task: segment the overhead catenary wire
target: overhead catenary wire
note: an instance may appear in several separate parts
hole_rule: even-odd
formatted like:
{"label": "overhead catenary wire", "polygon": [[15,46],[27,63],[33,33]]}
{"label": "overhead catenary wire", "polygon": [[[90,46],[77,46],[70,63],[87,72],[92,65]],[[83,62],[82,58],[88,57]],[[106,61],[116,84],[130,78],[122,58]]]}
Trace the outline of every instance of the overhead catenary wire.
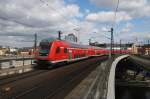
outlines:
{"label": "overhead catenary wire", "polygon": [[[112,16],[113,18],[113,20],[111,24],[110,25],[112,29],[113,27],[113,29],[118,27],[116,27],[117,23],[117,14],[120,2],[120,0],[117,0],[117,4],[114,10],[114,16]],[[109,31],[111,30],[107,31],[105,32],[111,32]]]}
{"label": "overhead catenary wire", "polygon": [[116,8],[114,12],[114,20],[112,24],[112,26],[109,32],[111,32],[110,46],[109,57],[110,59],[112,56],[112,54],[114,50],[114,29],[116,25],[117,21],[116,23],[118,9],[119,5],[119,0],[118,0]]}
{"label": "overhead catenary wire", "polygon": [[[117,26],[117,15],[119,7],[120,1],[121,0],[117,0],[117,4],[114,11],[114,20],[112,24],[112,26],[114,29],[116,31],[118,27]],[[117,35],[115,31],[114,35],[117,36],[118,34]]]}
{"label": "overhead catenary wire", "polygon": [[116,25],[116,23],[117,19],[116,21],[117,17],[117,14],[119,6],[120,0],[117,0],[117,5],[114,12],[114,18],[113,27],[117,26]]}
{"label": "overhead catenary wire", "polygon": [[[117,15],[119,7],[120,1],[121,0],[117,0],[117,4],[114,11],[114,20],[112,24],[113,31],[114,29],[115,31],[117,30]],[[115,33],[112,34],[115,34],[115,38],[117,36],[116,32]],[[114,40],[114,35],[113,37],[113,42]]]}
{"label": "overhead catenary wire", "polygon": [[78,25],[75,25],[73,22],[69,21],[69,19],[61,13],[59,12],[61,11],[59,11],[54,8],[50,6],[49,5],[46,1],[42,0],[39,0],[48,7],[57,12],[65,21],[70,23],[74,26],[78,27]]}

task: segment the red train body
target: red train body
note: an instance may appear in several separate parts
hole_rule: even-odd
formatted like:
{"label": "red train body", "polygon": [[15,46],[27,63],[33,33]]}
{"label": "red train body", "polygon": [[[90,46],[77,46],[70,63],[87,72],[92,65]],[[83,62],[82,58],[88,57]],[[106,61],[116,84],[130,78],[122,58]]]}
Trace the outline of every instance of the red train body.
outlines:
{"label": "red train body", "polygon": [[[36,60],[38,64],[46,63],[51,64],[61,62],[69,62],[78,60],[86,58],[93,56],[98,56],[102,55],[109,54],[109,50],[102,48],[90,46],[82,45],[77,44],[68,42],[63,40],[54,39],[52,38],[48,38],[50,39],[45,39],[40,42],[39,48],[37,54],[35,56]],[[120,53],[120,50],[115,50],[114,53]],[[122,53],[128,53],[127,51],[123,50],[122,49]]]}

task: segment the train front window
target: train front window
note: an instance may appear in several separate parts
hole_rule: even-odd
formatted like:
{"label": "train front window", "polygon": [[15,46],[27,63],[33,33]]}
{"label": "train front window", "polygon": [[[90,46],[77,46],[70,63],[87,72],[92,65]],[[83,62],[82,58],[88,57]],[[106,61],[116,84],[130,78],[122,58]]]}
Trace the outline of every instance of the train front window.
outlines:
{"label": "train front window", "polygon": [[48,50],[49,48],[49,46],[47,45],[40,45],[40,49],[43,50]]}
{"label": "train front window", "polygon": [[48,56],[49,51],[50,51],[51,46],[52,45],[47,42],[41,42],[40,45],[40,51],[39,52],[40,56]]}

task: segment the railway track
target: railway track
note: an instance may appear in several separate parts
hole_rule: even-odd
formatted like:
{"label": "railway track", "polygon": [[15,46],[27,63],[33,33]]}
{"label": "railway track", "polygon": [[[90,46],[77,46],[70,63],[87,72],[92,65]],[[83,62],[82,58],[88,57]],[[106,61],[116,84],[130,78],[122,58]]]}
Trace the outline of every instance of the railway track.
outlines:
{"label": "railway track", "polygon": [[70,78],[72,77],[74,78],[70,79],[70,81],[65,83],[66,84],[62,84],[64,85],[60,87],[56,90],[52,92],[49,91],[50,94],[44,99],[60,99],[58,98],[63,97],[67,94],[67,90],[66,92],[63,90],[68,88],[68,90],[71,89],[83,79],[96,67],[101,64],[99,63],[101,62],[98,62],[94,64],[89,64],[87,65],[92,66],[87,69],[86,68],[86,67],[79,70],[77,71],[79,72],[75,72],[71,75],[70,76],[69,74]]}
{"label": "railway track", "polygon": [[137,56],[137,57],[145,59],[150,60],[150,56],[146,55],[135,55],[133,56]]}
{"label": "railway track", "polygon": [[[100,60],[104,60],[108,57],[102,56],[104,57],[92,58],[86,60],[71,64],[68,64],[68,66],[63,66],[63,67],[50,70],[46,71],[42,71],[42,73],[36,74],[37,73],[29,74],[28,78],[27,75],[25,78],[16,80],[1,84],[0,86],[1,92],[0,98],[5,99],[12,99],[10,98],[17,99],[28,99],[32,97],[36,99],[51,98],[49,99],[56,98],[54,99],[59,98],[59,99],[65,96],[66,92],[67,93],[85,77],[98,65],[100,64]],[[29,77],[31,75],[33,76]],[[3,89],[8,89],[6,90]]]}
{"label": "railway track", "polygon": [[6,84],[14,82],[19,80],[24,79],[28,77],[34,76],[41,73],[48,71],[46,70],[31,70],[33,71],[25,72],[27,73],[18,74],[10,76],[8,76],[0,78],[0,86]]}
{"label": "railway track", "polygon": [[[59,64],[55,67],[49,68],[47,66],[47,69],[45,65],[45,68],[40,67],[38,66],[34,66],[35,69],[28,72],[25,72],[20,74],[16,74],[4,76],[0,77],[0,85],[1,85],[15,81],[20,80],[18,79],[23,79],[27,77],[34,76],[34,75],[42,73],[48,71],[48,70],[57,68],[64,65],[68,65],[76,62],[71,62],[73,63],[63,64]],[[75,61],[78,62],[82,60],[77,60],[79,61]]]}

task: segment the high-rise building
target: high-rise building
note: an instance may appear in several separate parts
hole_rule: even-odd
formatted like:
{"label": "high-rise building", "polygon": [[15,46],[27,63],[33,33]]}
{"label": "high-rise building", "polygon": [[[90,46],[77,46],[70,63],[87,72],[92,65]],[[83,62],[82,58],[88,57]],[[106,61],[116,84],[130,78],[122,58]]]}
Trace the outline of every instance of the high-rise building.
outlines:
{"label": "high-rise building", "polygon": [[72,42],[77,42],[77,38],[72,32],[70,35],[69,33],[66,37],[65,35],[65,40]]}

